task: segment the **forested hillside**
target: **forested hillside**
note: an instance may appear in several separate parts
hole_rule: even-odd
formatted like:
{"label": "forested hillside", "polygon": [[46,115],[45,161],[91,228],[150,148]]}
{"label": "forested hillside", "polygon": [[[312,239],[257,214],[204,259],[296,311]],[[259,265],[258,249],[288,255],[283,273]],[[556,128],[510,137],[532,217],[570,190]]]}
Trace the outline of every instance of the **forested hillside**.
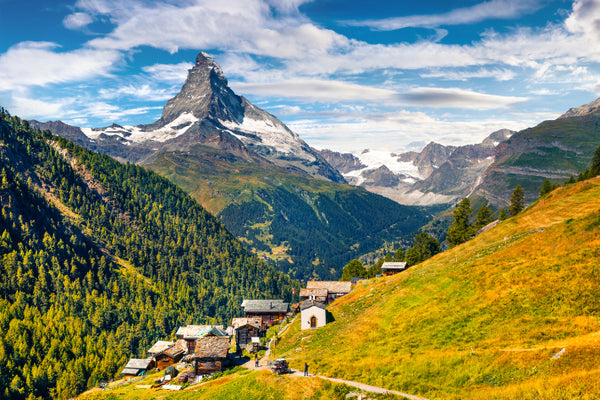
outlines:
{"label": "forested hillside", "polygon": [[287,297],[291,291],[292,281],[247,252],[220,223],[180,189],[156,174],[131,164],[123,165],[107,156],[92,153],[65,140],[30,128],[28,123],[0,110],[0,201],[3,207],[0,222],[0,378],[0,398],[69,398],[101,380],[111,378],[131,355],[141,355],[153,340],[171,335],[178,325],[188,323],[224,322],[241,311],[239,306],[243,297]]}
{"label": "forested hillside", "polygon": [[280,269],[294,278],[304,280],[314,278],[339,280],[344,265],[352,259],[381,247],[386,243],[409,242],[420,227],[431,219],[430,210],[422,207],[404,206],[384,197],[345,184],[291,174],[274,167],[265,167],[238,160],[223,153],[204,147],[197,146],[188,152],[171,152],[163,154],[147,166],[161,175],[170,179],[218,216],[228,229],[258,254],[270,260]]}

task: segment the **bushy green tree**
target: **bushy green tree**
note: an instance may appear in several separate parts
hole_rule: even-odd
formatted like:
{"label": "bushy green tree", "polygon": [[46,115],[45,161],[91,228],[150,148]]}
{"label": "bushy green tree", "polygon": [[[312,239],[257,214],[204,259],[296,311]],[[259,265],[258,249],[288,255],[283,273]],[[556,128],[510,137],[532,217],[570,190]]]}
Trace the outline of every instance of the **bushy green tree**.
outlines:
{"label": "bushy green tree", "polygon": [[469,221],[472,211],[469,199],[467,198],[463,198],[453,213],[454,220],[448,231],[446,239],[450,247],[452,247],[465,242],[471,238],[475,233],[473,228]]}
{"label": "bushy green tree", "polygon": [[505,208],[501,208],[498,219],[501,221],[503,221],[507,219],[507,213]]}
{"label": "bushy green tree", "polygon": [[367,271],[363,264],[357,259],[352,259],[343,269],[342,276],[340,280],[343,281],[350,281],[352,277],[363,278],[367,278]]}
{"label": "bushy green tree", "polygon": [[415,236],[413,246],[406,251],[405,260],[409,266],[415,265],[433,256],[441,251],[441,247],[439,241],[425,232],[422,232]]}
{"label": "bushy green tree", "polygon": [[489,224],[493,219],[493,215],[492,211],[488,206],[484,204],[479,210],[476,217],[476,221],[474,225],[475,230],[478,230]]}
{"label": "bushy green tree", "polygon": [[590,165],[589,172],[590,170],[589,177],[594,177],[600,175],[600,146],[598,146],[595,150]]}
{"label": "bushy green tree", "polygon": [[510,199],[509,214],[511,217],[516,215],[522,211],[524,207],[524,190],[518,183],[512,194]]}
{"label": "bushy green tree", "polygon": [[540,197],[542,197],[547,194],[554,190],[554,189],[558,188],[559,185],[557,184],[552,184],[549,179],[546,178],[544,181],[540,190]]}

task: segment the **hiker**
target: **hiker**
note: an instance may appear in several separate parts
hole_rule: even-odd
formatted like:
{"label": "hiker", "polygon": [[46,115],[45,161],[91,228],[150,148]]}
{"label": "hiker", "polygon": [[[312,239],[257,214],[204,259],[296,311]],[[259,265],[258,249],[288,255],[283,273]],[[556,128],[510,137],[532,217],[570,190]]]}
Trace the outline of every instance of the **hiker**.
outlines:
{"label": "hiker", "polygon": [[255,367],[259,367],[259,364],[258,355],[259,354],[255,353]]}
{"label": "hiker", "polygon": [[304,370],[304,376],[307,377],[309,376],[308,371],[308,365],[309,364],[305,363]]}

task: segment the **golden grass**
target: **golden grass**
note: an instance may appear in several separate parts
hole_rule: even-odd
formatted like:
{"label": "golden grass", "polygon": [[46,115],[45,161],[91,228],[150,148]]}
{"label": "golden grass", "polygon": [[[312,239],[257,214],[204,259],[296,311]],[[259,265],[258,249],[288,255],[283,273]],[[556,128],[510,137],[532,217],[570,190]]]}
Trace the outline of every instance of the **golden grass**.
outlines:
{"label": "golden grass", "polygon": [[[556,190],[519,215],[462,245],[447,251],[401,274],[361,283],[352,293],[338,300],[329,308],[335,319],[333,323],[314,331],[289,330],[278,346],[275,355],[293,357],[292,365],[301,366],[306,361],[316,370],[322,373],[436,398],[510,398],[517,393],[525,398],[578,398],[569,386],[586,388],[600,398],[600,385],[595,383],[596,369],[593,364],[600,355],[600,263],[600,179],[596,179]],[[542,384],[550,380],[565,388],[556,391]],[[564,354],[555,361],[551,357],[564,347]]]}

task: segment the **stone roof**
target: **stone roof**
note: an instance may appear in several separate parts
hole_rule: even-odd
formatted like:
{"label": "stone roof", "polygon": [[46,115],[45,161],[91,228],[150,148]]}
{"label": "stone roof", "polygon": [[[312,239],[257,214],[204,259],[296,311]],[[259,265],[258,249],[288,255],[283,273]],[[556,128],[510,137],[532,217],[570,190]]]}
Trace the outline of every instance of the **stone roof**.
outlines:
{"label": "stone roof", "polygon": [[317,307],[325,310],[326,309],[326,305],[321,302],[316,301],[312,300],[307,300],[303,302],[302,302],[300,307],[301,309],[301,311],[308,309],[312,307]]}
{"label": "stone roof", "polygon": [[281,312],[286,313],[289,307],[289,303],[285,303],[280,299],[272,299],[268,300],[245,300],[242,304],[245,312],[251,312],[266,313],[270,312],[275,313]]}
{"label": "stone roof", "polygon": [[150,355],[154,355],[162,352],[174,346],[176,342],[166,341],[157,341],[148,351],[149,356]]}
{"label": "stone roof", "polygon": [[308,297],[312,296],[319,297],[327,297],[329,291],[325,288],[301,288],[300,291],[300,297]]}
{"label": "stone roof", "polygon": [[406,262],[384,262],[381,267],[382,270],[402,270],[406,268],[407,264]]}
{"label": "stone roof", "polygon": [[188,349],[186,341],[183,339],[181,339],[176,342],[175,342],[173,346],[164,351],[164,354],[168,355],[170,357],[175,359],[177,357],[186,353]]}
{"label": "stone roof", "polygon": [[347,281],[307,281],[307,289],[327,289],[329,294],[346,294],[350,292],[352,287],[351,282]]}
{"label": "stone roof", "polygon": [[151,357],[144,359],[130,359],[125,367],[120,374],[127,375],[135,375],[139,374],[139,372],[147,370],[150,365],[152,361]]}
{"label": "stone roof", "polygon": [[227,334],[224,325],[188,325],[183,327],[179,327],[176,333],[177,337],[181,336],[183,339],[193,340],[204,336],[208,334],[212,334],[218,336],[227,336]]}
{"label": "stone roof", "polygon": [[236,329],[248,325],[252,326],[256,328],[261,328],[261,318],[233,318],[232,323],[233,328]]}
{"label": "stone roof", "polygon": [[121,372],[122,375],[131,375],[135,376],[139,374],[141,371],[140,369],[124,368]]}
{"label": "stone roof", "polygon": [[197,340],[194,353],[194,358],[226,358],[228,354],[230,343],[229,339],[225,337],[213,336],[206,336]]}

